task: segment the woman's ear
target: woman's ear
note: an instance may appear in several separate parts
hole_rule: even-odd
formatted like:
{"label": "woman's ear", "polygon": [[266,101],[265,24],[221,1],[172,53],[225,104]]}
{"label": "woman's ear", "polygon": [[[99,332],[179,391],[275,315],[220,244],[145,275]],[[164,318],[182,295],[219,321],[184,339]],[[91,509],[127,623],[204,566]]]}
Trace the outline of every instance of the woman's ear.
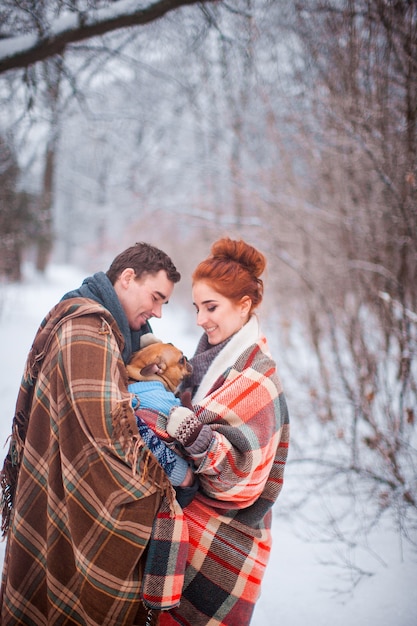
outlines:
{"label": "woman's ear", "polygon": [[242,317],[246,317],[249,315],[252,305],[252,301],[250,297],[249,296],[245,296],[241,299],[240,303],[241,309],[241,313]]}

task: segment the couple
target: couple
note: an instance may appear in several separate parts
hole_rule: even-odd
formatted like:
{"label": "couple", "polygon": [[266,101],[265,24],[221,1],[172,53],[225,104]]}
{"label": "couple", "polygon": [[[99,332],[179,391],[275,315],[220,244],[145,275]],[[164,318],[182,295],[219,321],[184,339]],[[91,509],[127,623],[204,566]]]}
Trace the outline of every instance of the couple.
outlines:
{"label": "couple", "polygon": [[148,319],[160,316],[180,276],[168,255],[147,243],[137,243],[116,257],[106,274],[100,272],[86,279],[80,288],[66,294],[42,321],[29,354],[18,397],[8,452],[1,475],[2,501],[2,530],[7,542],[0,598],[1,624],[127,626],[151,624],[193,626],[213,625],[248,626],[271,549],[271,509],[281,490],[288,443],[288,414],[279,378],[254,312],[262,300],[265,257],[248,243],[224,238],[212,245],[211,255],[197,266],[192,276],[192,295],[199,325],[204,331],[192,360],[193,374],[186,384],[192,403],[172,409],[165,427],[198,477],[198,491],[184,508],[179,507],[170,478],[140,436],[127,383],[126,366],[133,352],[140,348],[141,337],[152,332]]}

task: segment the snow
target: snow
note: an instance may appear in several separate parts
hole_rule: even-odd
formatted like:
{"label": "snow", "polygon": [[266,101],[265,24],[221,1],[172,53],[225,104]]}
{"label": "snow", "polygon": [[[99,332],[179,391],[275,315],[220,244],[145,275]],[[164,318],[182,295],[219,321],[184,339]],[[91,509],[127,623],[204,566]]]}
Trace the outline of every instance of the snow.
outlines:
{"label": "snow", "polygon": [[[329,565],[334,547],[317,543],[311,530],[296,512],[289,514],[285,506],[286,489],[298,488],[291,478],[291,466],[287,467],[287,482],[274,509],[273,527],[274,543],[270,561],[264,580],[261,597],[256,608],[251,626],[304,626],[308,624],[314,626],[415,626],[417,622],[417,596],[415,589],[417,578],[417,558],[404,543],[401,547],[398,536],[391,530],[381,530],[376,538],[379,560],[361,555],[361,568],[373,574],[363,577],[350,593],[340,593],[344,581],[342,574],[349,577],[349,570],[342,572]],[[0,332],[1,358],[0,395],[2,402],[2,419],[0,423],[0,441],[5,442],[9,434],[16,396],[27,353],[39,324],[46,313],[66,291],[79,285],[85,276],[80,271],[66,266],[52,266],[43,278],[26,268],[24,282],[19,285],[0,285]],[[189,319],[179,307],[175,310],[175,294],[165,311],[163,319],[151,322],[156,335],[177,345],[190,357],[200,333],[196,327],[189,328]],[[4,559],[4,543],[0,543],[0,560]],[[4,447],[0,461],[2,462],[6,449]],[[297,427],[293,421],[292,430]]]}
{"label": "snow", "polygon": [[37,36],[32,34],[26,34],[18,36],[12,38],[8,38],[0,41],[0,60],[12,57],[16,54],[23,53],[28,51],[34,48],[38,40]]}

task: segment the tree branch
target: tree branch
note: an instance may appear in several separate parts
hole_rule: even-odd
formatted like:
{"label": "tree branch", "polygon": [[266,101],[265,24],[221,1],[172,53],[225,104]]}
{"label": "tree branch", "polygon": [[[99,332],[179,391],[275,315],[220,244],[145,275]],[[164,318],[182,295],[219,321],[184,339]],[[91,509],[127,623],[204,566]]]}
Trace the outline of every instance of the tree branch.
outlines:
{"label": "tree branch", "polygon": [[119,0],[110,6],[90,13],[86,12],[82,14],[67,12],[50,24],[48,35],[40,39],[37,33],[25,34],[0,40],[0,74],[12,69],[23,68],[58,54],[62,54],[68,45],[74,43],[123,28],[146,24],[161,18],[167,13],[182,6],[218,1],[220,0],[158,0],[146,7],[138,7],[138,2],[131,0]]}

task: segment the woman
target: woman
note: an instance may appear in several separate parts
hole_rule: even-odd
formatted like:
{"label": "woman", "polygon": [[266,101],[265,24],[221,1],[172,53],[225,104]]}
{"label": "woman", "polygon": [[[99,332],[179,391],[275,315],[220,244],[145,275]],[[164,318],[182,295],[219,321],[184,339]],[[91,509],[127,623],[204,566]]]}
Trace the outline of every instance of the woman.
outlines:
{"label": "woman", "polygon": [[[245,242],[222,238],[212,246],[212,254],[198,265],[193,274],[193,299],[197,314],[197,324],[205,330],[192,360],[193,372],[182,395],[183,406],[172,409],[167,424],[167,433],[179,442],[193,461],[199,478],[200,488],[194,499],[184,510],[190,538],[184,588],[179,606],[161,614],[160,626],[176,625],[189,626],[217,625],[244,626],[250,623],[271,548],[271,509],[281,490],[288,447],[289,424],[286,404],[274,362],[269,353],[265,337],[259,333],[258,321],[254,311],[262,301],[263,283],[260,277],[266,266],[265,256]],[[193,402],[187,403],[187,393]]]}

